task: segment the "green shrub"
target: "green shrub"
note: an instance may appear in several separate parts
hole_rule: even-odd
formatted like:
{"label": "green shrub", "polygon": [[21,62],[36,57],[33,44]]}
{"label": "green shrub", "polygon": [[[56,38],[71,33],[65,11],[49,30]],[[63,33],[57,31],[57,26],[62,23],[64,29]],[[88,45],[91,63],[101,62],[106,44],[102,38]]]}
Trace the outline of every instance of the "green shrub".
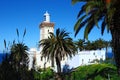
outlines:
{"label": "green shrub", "polygon": [[52,70],[49,68],[48,68],[44,70],[42,69],[34,72],[34,76],[35,80],[50,80],[48,79],[53,78],[54,74],[53,70]]}
{"label": "green shrub", "polygon": [[92,64],[94,65],[81,66],[77,68],[72,72],[68,75],[65,75],[65,78],[69,77],[70,78],[65,80],[107,80],[109,78],[111,80],[120,80],[120,78],[117,74],[116,67],[114,65],[110,64]]}

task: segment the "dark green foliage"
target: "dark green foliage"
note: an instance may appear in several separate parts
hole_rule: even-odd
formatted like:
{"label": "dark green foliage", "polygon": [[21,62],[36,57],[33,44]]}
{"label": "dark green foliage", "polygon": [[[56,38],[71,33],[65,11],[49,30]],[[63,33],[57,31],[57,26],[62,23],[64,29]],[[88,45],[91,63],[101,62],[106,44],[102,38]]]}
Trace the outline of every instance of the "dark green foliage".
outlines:
{"label": "dark green foliage", "polygon": [[[6,55],[3,60],[1,64],[0,65],[0,80],[10,80],[8,79],[16,80],[17,79],[16,72],[9,63],[9,57],[6,53]],[[15,77],[12,76],[15,75]]]}
{"label": "dark green foliage", "polygon": [[28,50],[28,48],[25,44],[21,43],[16,43],[12,45],[11,48],[11,53],[10,58],[11,64],[12,64],[14,68],[17,68],[15,69],[22,67],[20,68],[26,67],[24,68],[28,68],[28,64],[29,60],[28,59],[28,55],[26,51]]}
{"label": "dark green foliage", "polygon": [[[110,64],[92,64],[94,65],[83,66],[77,67],[79,68],[74,69],[74,71],[64,77],[67,78],[65,80],[107,80],[109,78],[111,80],[119,80],[120,78],[117,74],[116,71],[116,67],[114,65]],[[69,76],[69,79],[68,78]]]}
{"label": "dark green foliage", "polygon": [[[4,53],[8,53],[9,52],[9,53],[9,55],[6,55],[3,59],[3,61],[0,65],[0,80],[34,80],[34,77],[32,71],[29,71],[28,69],[28,65],[29,59],[28,61],[28,56],[27,52],[28,48],[23,42],[23,40],[22,41],[21,43],[19,40],[19,33],[18,29],[16,29],[18,38],[18,42],[17,44],[14,40],[11,46],[9,46],[9,45],[9,43],[7,47],[6,42],[6,40],[4,40],[4,43],[5,49]],[[23,36],[24,39],[25,33],[26,35],[26,30],[25,29]],[[9,47],[10,47],[10,51],[9,51],[8,50]]]}
{"label": "dark green foliage", "polygon": [[69,33],[64,30],[60,30],[59,28],[57,29],[55,34],[51,33],[50,32],[50,36],[46,39],[41,40],[39,44],[42,48],[43,46],[42,53],[41,51],[42,56],[48,60],[49,62],[49,59],[52,63],[53,68],[55,64],[54,65],[54,60],[57,66],[57,69],[58,73],[61,73],[61,61],[65,59],[65,57],[70,57],[71,59],[73,55],[74,56],[76,53],[76,48],[71,37],[69,37]]}
{"label": "dark green foliage", "polygon": [[84,40],[80,39],[79,40],[75,42],[76,48],[77,48],[81,51],[85,49],[84,42],[85,44]]}
{"label": "dark green foliage", "polygon": [[33,75],[31,71],[29,71],[26,67],[26,69],[21,67],[21,70],[20,67],[17,71],[16,68],[13,67],[13,63],[12,65],[9,58],[9,54],[8,56],[7,53],[3,60],[1,64],[0,65],[0,80],[21,80],[19,79],[26,80],[34,80],[34,77],[31,75]]}
{"label": "dark green foliage", "polygon": [[93,41],[91,41],[87,40],[87,41],[79,39],[79,40],[75,42],[76,46],[80,51],[85,50],[97,50],[97,49],[101,50],[102,48],[106,48],[106,52],[107,52],[107,48],[112,46],[109,44],[111,44],[110,41],[106,41],[100,38],[100,39]]}
{"label": "dark green foliage", "polygon": [[42,69],[38,70],[39,71],[34,71],[34,76],[35,80],[49,80],[54,78],[54,73],[52,69],[48,68],[44,69],[46,70]]}
{"label": "dark green foliage", "polygon": [[[77,2],[84,2],[84,3],[81,8],[79,14],[78,12],[78,17],[77,15],[78,20],[75,25],[74,27],[75,35],[76,36],[80,30],[84,27],[85,27],[84,34],[84,38],[87,39],[88,39],[88,35],[94,27],[96,27],[100,28],[101,30],[101,32],[102,36],[106,27],[107,31],[111,33],[112,39],[112,49],[114,53],[115,60],[117,68],[117,71],[120,76],[120,15],[119,17],[120,13],[120,1],[116,0],[109,0],[109,3],[108,0],[72,0],[72,2],[73,4]],[[100,26],[100,27],[98,26],[98,22],[102,22]]]}
{"label": "dark green foliage", "polygon": [[104,1],[106,0],[72,0],[73,3],[80,2],[85,2],[82,6],[79,12],[77,17],[78,19],[78,20],[75,25],[74,28],[75,32],[75,36],[77,35],[80,30],[84,27],[85,27],[84,36],[84,38],[88,39],[88,35],[94,27],[96,27],[100,28],[98,24],[98,22],[102,20],[101,31],[101,33],[102,35],[105,29],[105,26],[109,32],[110,26],[112,19],[115,9],[111,4],[108,4]]}

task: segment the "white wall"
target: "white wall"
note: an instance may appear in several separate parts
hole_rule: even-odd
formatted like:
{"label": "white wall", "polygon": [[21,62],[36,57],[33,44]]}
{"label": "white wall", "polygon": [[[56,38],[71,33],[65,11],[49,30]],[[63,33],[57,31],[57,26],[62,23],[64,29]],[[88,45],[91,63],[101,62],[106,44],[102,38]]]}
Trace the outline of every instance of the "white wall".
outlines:
{"label": "white wall", "polygon": [[[62,69],[66,62],[67,63],[70,65],[70,68],[75,68],[79,66],[92,64],[94,63],[90,63],[88,62],[92,61],[96,59],[100,60],[101,59],[105,60],[105,51],[103,50],[95,50],[91,51],[83,51],[77,52],[79,53],[74,56],[72,57],[74,58],[69,59],[71,58],[67,58],[63,61],[61,61],[61,68],[62,66]],[[30,52],[29,57],[30,61],[29,66],[29,70],[32,66],[32,65],[34,54],[36,54],[36,66],[42,68],[44,68],[44,63],[47,61],[45,59],[41,60],[41,56],[40,51],[35,50],[37,51],[32,50],[34,51],[30,51],[29,54]],[[46,63],[46,67],[50,67],[51,66],[51,62],[50,61]],[[56,70],[54,71],[57,71],[56,65],[54,69]]]}
{"label": "white wall", "polygon": [[79,66],[93,64],[88,62],[90,62],[96,59],[100,60],[101,59],[105,60],[105,51],[103,50],[94,50],[92,51],[83,51],[77,52],[79,53],[72,58],[73,59],[68,59],[67,63],[69,64],[71,68],[74,67],[74,68]]}
{"label": "white wall", "polygon": [[54,31],[53,27],[52,27],[45,26],[41,28],[40,31],[40,40],[45,39],[47,39],[49,35],[49,32],[54,32]]}

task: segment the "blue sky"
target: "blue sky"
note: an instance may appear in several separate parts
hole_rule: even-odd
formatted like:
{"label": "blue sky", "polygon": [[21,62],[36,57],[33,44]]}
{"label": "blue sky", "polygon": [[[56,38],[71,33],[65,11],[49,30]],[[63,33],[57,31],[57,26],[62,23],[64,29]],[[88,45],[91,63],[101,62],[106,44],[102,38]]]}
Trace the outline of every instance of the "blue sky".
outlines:
{"label": "blue sky", "polygon": [[[27,31],[25,38],[24,37],[24,42],[29,48],[33,47],[37,47],[37,43],[39,40],[39,25],[43,20],[43,15],[47,10],[51,17],[51,22],[54,22],[55,24],[55,30],[58,28],[64,29],[68,32],[69,32],[71,37],[75,40],[84,38],[83,37],[83,30],[85,29],[82,29],[76,37],[74,37],[74,33],[73,28],[74,25],[77,20],[77,18],[76,18],[82,4],[83,3],[78,3],[74,5],[71,4],[71,0],[0,0],[0,36],[0,52],[2,52],[4,48],[4,38],[7,42],[8,44],[9,40],[11,42],[15,39],[17,39],[16,30],[18,27],[21,36],[20,39],[21,41],[22,35],[23,34],[25,27]],[[100,29],[94,28],[90,34],[89,36],[89,40],[95,40],[99,38],[102,38],[106,40],[111,40],[111,35],[109,34],[105,31],[105,33],[103,37],[100,33]]]}

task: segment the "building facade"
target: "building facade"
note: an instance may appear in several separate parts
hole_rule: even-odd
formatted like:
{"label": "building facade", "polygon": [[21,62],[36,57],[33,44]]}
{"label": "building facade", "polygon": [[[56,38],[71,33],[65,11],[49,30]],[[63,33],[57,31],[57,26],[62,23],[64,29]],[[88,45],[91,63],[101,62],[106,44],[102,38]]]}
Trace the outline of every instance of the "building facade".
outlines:
{"label": "building facade", "polygon": [[48,38],[49,34],[49,32],[55,33],[54,32],[54,23],[50,22],[50,15],[47,11],[44,15],[44,21],[42,23],[41,22],[39,27],[40,29],[40,40]]}
{"label": "building facade", "polygon": [[[61,62],[61,66],[62,68],[64,64],[65,66],[65,63],[68,63],[72,69],[72,67],[77,67],[79,66],[92,64],[96,63],[95,60],[105,60],[105,51],[103,50],[94,50],[96,51],[92,50],[94,51],[79,51],[77,52],[79,53],[72,58],[73,59],[67,58],[63,61]],[[41,58],[41,53],[40,55],[42,48],[43,47],[39,47],[39,50],[38,50],[35,48],[31,48],[29,52],[29,58],[30,60],[29,65],[29,69],[30,69],[32,68],[34,59],[35,59],[35,65],[36,69],[38,68],[51,67],[51,62]],[[47,39],[49,35],[49,31],[50,32],[54,33],[54,23],[50,21],[50,15],[47,11],[44,15],[44,21],[40,23],[39,27],[40,31],[40,40],[45,39]],[[56,71],[56,65],[53,69]]]}

